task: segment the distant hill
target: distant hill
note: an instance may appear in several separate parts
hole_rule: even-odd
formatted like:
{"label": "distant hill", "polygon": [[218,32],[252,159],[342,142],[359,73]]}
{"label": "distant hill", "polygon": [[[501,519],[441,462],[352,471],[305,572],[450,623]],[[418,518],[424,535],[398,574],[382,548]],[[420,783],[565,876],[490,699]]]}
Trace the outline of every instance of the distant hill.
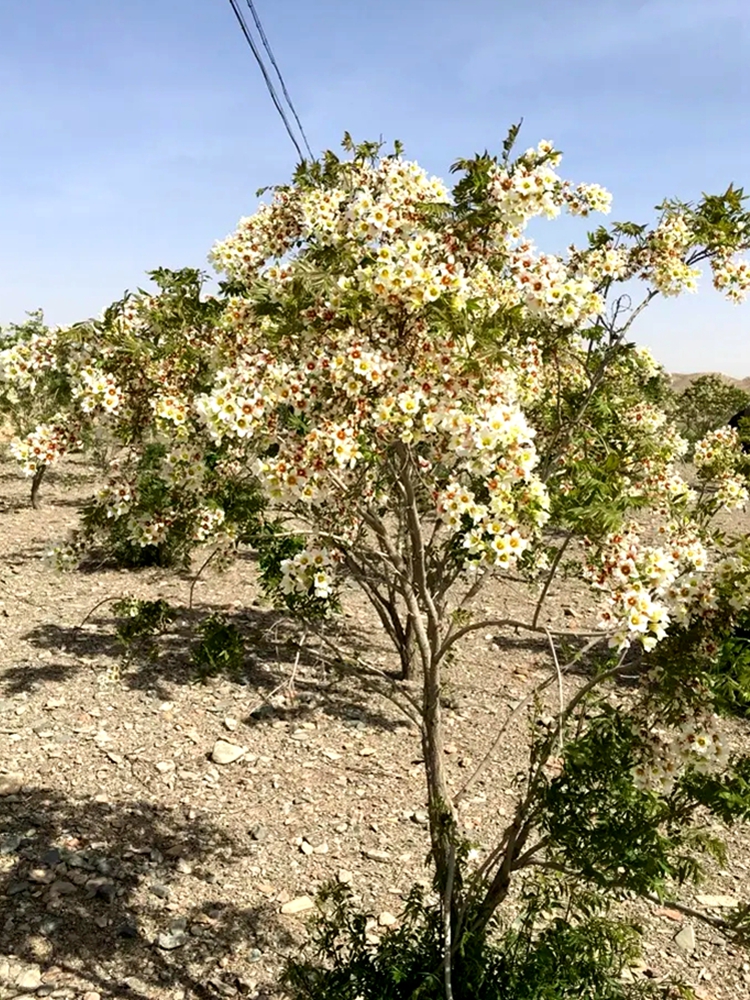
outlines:
{"label": "distant hill", "polygon": [[697,372],[688,374],[678,373],[671,374],[672,387],[675,392],[681,392],[692,382],[700,376],[708,374],[716,374],[726,382],[750,393],[750,376],[742,379],[733,378],[722,373]]}

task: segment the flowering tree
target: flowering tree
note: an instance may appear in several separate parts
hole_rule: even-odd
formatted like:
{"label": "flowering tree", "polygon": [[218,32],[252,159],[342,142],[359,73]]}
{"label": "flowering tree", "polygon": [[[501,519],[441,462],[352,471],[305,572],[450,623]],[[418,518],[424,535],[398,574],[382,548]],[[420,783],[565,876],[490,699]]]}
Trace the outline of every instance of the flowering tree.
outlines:
{"label": "flowering tree", "polygon": [[[516,871],[539,860],[624,890],[655,888],[667,874],[690,871],[671,796],[724,762],[725,752],[711,719],[709,690],[701,681],[700,657],[712,655],[705,638],[747,602],[748,556],[741,542],[708,558],[710,516],[720,507],[741,506],[747,499],[741,454],[734,431],[718,431],[698,453],[699,478],[717,491],[694,491],[673,469],[685,446],[658,406],[667,382],[649,354],[626,341],[632,322],[654,296],[695,289],[701,261],[709,261],[716,286],[737,299],[750,285],[750,271],[732,255],[749,243],[740,191],[688,206],[665,202],[654,229],[624,224],[599,229],[565,258],[539,253],[522,234],[529,218],[608,210],[610,197],[596,185],[571,186],[556,175],[559,155],[548,142],[510,162],[510,140],[501,160],[486,155],[455,164],[462,176],[452,193],[413,164],[346,141],[351,158],[301,166],[293,181],[214,249],[213,260],[236,287],[224,316],[246,345],[237,364],[222,371],[213,389],[196,402],[216,440],[246,441],[270,505],[308,533],[308,545],[283,565],[284,590],[328,598],[345,572],[364,590],[400,655],[404,677],[417,665],[423,689],[417,705],[427,776],[432,853],[445,915],[446,984],[461,943],[485,932]],[[459,861],[463,841],[458,806],[443,772],[442,670],[453,648],[469,631],[504,625],[540,630],[540,609],[563,554],[577,537],[584,541],[582,572],[601,597],[600,623],[615,658],[565,707],[533,752],[528,785],[501,843],[474,872]],[[563,774],[553,781],[545,770],[551,755],[581,723],[594,690],[622,669],[631,646],[650,654],[670,635],[690,636],[691,653],[675,671],[662,664],[649,677],[632,723],[601,703],[597,720],[563,754]],[[653,841],[627,870],[611,856],[615,840],[605,838],[596,865],[588,838],[573,817],[588,781],[592,800],[604,795],[593,749],[610,752],[621,783],[621,813]],[[490,574],[511,570],[540,581],[525,621],[474,620],[470,603]],[[644,299],[634,308],[617,287],[634,278],[645,282]],[[661,823],[669,824],[673,839],[653,840]],[[678,689],[673,677],[680,672],[694,682]],[[650,514],[651,534],[633,515]]]}
{"label": "flowering tree", "polygon": [[[654,297],[694,290],[705,261],[719,290],[738,301],[750,286],[750,269],[736,255],[750,244],[742,192],[734,189],[692,205],[665,201],[653,228],[624,223],[598,228],[564,257],[540,252],[523,233],[532,217],[608,212],[611,197],[598,185],[571,185],[557,174],[561,155],[547,141],[512,160],[513,129],[499,158],[486,154],[455,163],[460,178],[452,191],[401,155],[345,138],[346,160],[333,154],[299,167],[294,178],[213,250],[212,261],[226,277],[219,304],[193,302],[206,320],[181,348],[178,339],[195,326],[179,320],[166,368],[151,376],[152,337],[163,302],[148,300],[145,323],[122,309],[116,318],[133,337],[119,361],[112,392],[136,439],[160,449],[150,475],[178,489],[165,493],[161,522],[150,520],[133,540],[149,544],[177,520],[194,543],[210,536],[187,528],[206,519],[204,470],[211,469],[211,529],[225,520],[233,483],[250,474],[264,497],[266,532],[255,535],[268,588],[290,604],[325,612],[347,576],[364,591],[399,655],[402,678],[420,685],[396,685],[396,695],[420,727],[425,759],[432,853],[441,905],[440,946],[446,996],[453,996],[457,967],[465,985],[467,955],[486,933],[517,872],[543,870],[567,899],[581,883],[616,894],[663,892],[668,879],[694,875],[697,839],[689,823],[700,804],[727,818],[750,814],[748,760],[728,762],[714,719],[709,667],[719,640],[749,603],[750,553],[746,540],[719,535],[712,526],[716,512],[745,504],[747,463],[733,429],[717,430],[696,447],[697,486],[689,485],[674,468],[686,446],[663,412],[668,380],[648,352],[629,342],[631,324]],[[445,667],[460,640],[472,631],[508,627],[539,633],[549,639],[551,675],[532,696],[541,701],[584,652],[561,664],[555,634],[540,623],[545,601],[566,557],[592,588],[600,613],[585,648],[591,655],[604,643],[593,676],[537,730],[514,817],[497,845],[477,864],[468,848],[460,810],[466,787],[454,796],[444,771],[441,695]],[[476,617],[474,600],[489,577],[511,572],[527,583],[527,612],[513,619]],[[118,459],[103,501],[130,525],[145,487]],[[643,681],[627,712],[615,709],[606,683],[637,659]],[[94,379],[106,400],[116,363],[107,359]],[[640,282],[643,297],[634,304],[622,283]]]}

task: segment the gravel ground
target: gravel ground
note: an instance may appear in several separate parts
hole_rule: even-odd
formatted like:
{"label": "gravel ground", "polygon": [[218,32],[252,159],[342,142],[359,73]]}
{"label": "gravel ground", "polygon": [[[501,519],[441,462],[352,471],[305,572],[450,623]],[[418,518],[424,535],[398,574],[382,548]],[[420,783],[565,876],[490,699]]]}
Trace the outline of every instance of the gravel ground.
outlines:
{"label": "gravel ground", "polygon": [[[428,879],[424,861],[428,847],[420,745],[416,731],[389,699],[364,691],[359,681],[334,676],[309,641],[302,649],[296,625],[269,611],[258,598],[251,561],[243,557],[224,574],[208,572],[198,582],[189,608],[190,575],[159,570],[58,573],[43,556],[76,522],[78,504],[91,492],[95,474],[76,457],[48,476],[40,511],[29,509],[26,484],[10,464],[0,465],[0,1000],[18,996],[158,998],[268,996],[284,957],[303,945],[310,898],[327,879],[345,881],[374,915],[372,935],[388,932],[414,879]],[[447,772],[457,789],[493,741],[500,720],[549,667],[546,646],[508,634],[473,635],[451,668]],[[658,979],[675,974],[694,984],[702,1000],[738,1000],[750,996],[750,960],[708,925],[670,909],[645,904],[635,909],[645,928],[644,960],[630,974]],[[107,671],[121,660],[109,601],[124,594],[169,600],[179,611],[155,661],[136,662],[114,683]],[[473,787],[462,819],[486,844],[513,808],[513,777],[524,764],[525,722],[511,727],[488,768]],[[187,650],[190,622],[220,609],[242,630],[249,650],[244,678],[198,683]],[[739,825],[731,834],[728,863],[684,901],[716,916],[727,903],[749,898],[750,830]],[[396,666],[381,631],[357,593],[346,593],[338,638],[386,670]],[[567,582],[550,595],[555,627],[581,627],[583,597]],[[482,595],[483,609],[493,614],[517,613],[522,598],[508,583]],[[735,748],[750,745],[750,724],[733,720],[725,726]]]}

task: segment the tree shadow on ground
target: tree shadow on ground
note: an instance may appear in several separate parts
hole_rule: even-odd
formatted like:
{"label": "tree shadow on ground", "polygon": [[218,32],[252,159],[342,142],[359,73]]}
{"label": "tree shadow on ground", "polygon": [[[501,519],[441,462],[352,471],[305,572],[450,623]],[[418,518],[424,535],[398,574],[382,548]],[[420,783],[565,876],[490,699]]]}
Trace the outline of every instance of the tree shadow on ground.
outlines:
{"label": "tree shadow on ground", "polygon": [[[35,690],[40,684],[57,683],[82,670],[98,669],[104,677],[108,666],[121,665],[121,682],[126,688],[150,692],[165,701],[170,699],[169,684],[191,685],[205,678],[191,656],[199,641],[198,625],[211,614],[218,613],[241,634],[245,651],[241,669],[223,673],[220,669],[208,676],[220,676],[256,692],[259,705],[247,715],[246,724],[253,726],[269,721],[302,719],[316,707],[322,707],[326,714],[384,729],[395,729],[404,723],[378,708],[372,697],[374,683],[357,683],[332,656],[306,643],[303,626],[278,611],[247,607],[230,613],[226,609],[208,604],[191,608],[178,608],[177,618],[157,637],[153,647],[159,656],[148,655],[144,647],[127,658],[117,634],[117,619],[110,614],[93,615],[83,627],[47,623],[33,627],[23,638],[38,650],[75,657],[75,662],[28,662],[4,669],[0,682],[7,696]],[[356,656],[371,645],[365,629],[346,622],[328,626],[337,639]],[[385,692],[396,685],[395,677],[384,672],[380,689]]]}
{"label": "tree shadow on ground", "polygon": [[0,956],[14,956],[13,962],[37,967],[56,988],[83,983],[105,995],[141,998],[167,995],[170,988],[206,1000],[248,993],[255,963],[301,943],[270,902],[245,908],[215,888],[217,867],[223,873],[251,850],[209,819],[144,801],[110,804],[89,799],[74,800],[47,789],[33,789],[5,798],[0,818],[0,891],[3,919],[0,923]]}

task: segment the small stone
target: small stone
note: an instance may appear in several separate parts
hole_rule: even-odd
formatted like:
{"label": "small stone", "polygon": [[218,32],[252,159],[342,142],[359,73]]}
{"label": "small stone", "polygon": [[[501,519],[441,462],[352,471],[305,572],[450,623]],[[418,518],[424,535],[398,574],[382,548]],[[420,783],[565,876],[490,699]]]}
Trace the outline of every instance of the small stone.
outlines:
{"label": "small stone", "polygon": [[385,851],[374,849],[363,849],[362,854],[369,859],[380,862],[386,862],[391,860],[391,856]]}
{"label": "small stone", "polygon": [[727,895],[697,895],[697,900],[700,904],[709,908],[733,908],[738,905],[738,901],[735,897]]}
{"label": "small stone", "polygon": [[236,761],[247,752],[247,748],[230,743],[222,739],[218,739],[215,744],[212,753],[211,758],[216,764],[226,765]]}
{"label": "small stone", "polygon": [[376,749],[371,747],[364,747],[360,749],[359,754],[360,756],[365,757],[371,756],[376,754]]}
{"label": "small stone", "polygon": [[683,914],[676,910],[666,907],[659,907],[654,910],[655,915],[664,917],[679,923],[683,922]]}
{"label": "small stone", "polygon": [[687,923],[674,938],[674,941],[681,950],[689,954],[695,950],[696,944],[694,930],[691,924]]}
{"label": "small stone", "polygon": [[383,927],[390,927],[397,923],[397,919],[392,913],[385,911],[380,914],[378,918],[378,924]]}
{"label": "small stone", "polygon": [[239,724],[237,718],[227,716],[223,721],[224,726],[228,731],[232,732],[237,729]]}
{"label": "small stone", "polygon": [[265,826],[261,824],[256,824],[250,829],[249,834],[252,840],[258,842],[264,842],[268,836],[268,832]]}
{"label": "small stone", "polygon": [[30,886],[28,882],[23,880],[10,880],[6,889],[6,895],[11,896],[17,895],[28,890]]}
{"label": "small stone", "polygon": [[337,876],[338,882],[343,885],[350,885],[353,881],[353,874],[350,870],[344,869],[340,869]]}
{"label": "small stone", "polygon": [[55,698],[54,697],[48,699],[44,706],[45,710],[53,710],[65,706],[66,702],[65,697]]}
{"label": "small stone", "polygon": [[176,765],[174,761],[161,761],[156,763],[156,769],[161,773],[166,773],[170,772],[174,770]]}
{"label": "small stone", "polygon": [[170,894],[169,888],[158,883],[155,883],[150,886],[151,893],[159,898],[164,899],[168,899]]}
{"label": "small stone", "polygon": [[55,848],[48,850],[42,857],[43,864],[53,867],[59,864],[61,860],[60,851]]}
{"label": "small stone", "polygon": [[47,884],[53,881],[55,876],[53,872],[47,869],[42,868],[40,869],[33,869],[29,872],[28,877],[30,881],[40,884]]}
{"label": "small stone", "polygon": [[36,991],[42,983],[40,968],[32,966],[21,973],[15,980],[15,986],[20,989],[25,990]]}
{"label": "small stone", "polygon": [[342,755],[335,750],[331,749],[325,749],[321,751],[321,755],[329,760],[334,761],[339,760]]}
{"label": "small stone", "polygon": [[300,896],[282,905],[280,913],[284,915],[294,915],[314,908],[314,901],[308,896]]}
{"label": "small stone", "polygon": [[76,892],[76,887],[72,882],[64,880],[57,880],[52,883],[49,890],[51,896],[70,895]]}
{"label": "small stone", "polygon": [[427,813],[423,811],[416,811],[411,814],[411,818],[413,822],[421,826],[427,826],[429,823],[429,818]]}
{"label": "small stone", "polygon": [[444,752],[449,755],[454,754],[458,751],[458,746],[454,743],[447,743],[444,747]]}
{"label": "small stone", "polygon": [[188,862],[181,858],[176,861],[175,867],[177,871],[183,874],[191,874],[193,869],[191,865]]}
{"label": "small stone", "polygon": [[81,1000],[101,1000],[101,996],[98,992],[94,991],[86,991],[82,996]]}
{"label": "small stone", "polygon": [[314,851],[313,847],[307,840],[303,839],[300,845],[300,850],[303,854],[307,855],[311,855]]}
{"label": "small stone", "polygon": [[0,775],[0,796],[6,796],[18,794],[23,789],[23,775],[19,772],[12,772]]}
{"label": "small stone", "polygon": [[116,895],[116,884],[111,880],[106,878],[98,877],[89,879],[86,884],[87,895],[91,898],[95,897],[103,899],[111,904]]}
{"label": "small stone", "polygon": [[188,937],[184,929],[176,929],[173,931],[160,933],[157,938],[157,943],[159,947],[165,950],[173,950],[182,946],[186,943]]}

